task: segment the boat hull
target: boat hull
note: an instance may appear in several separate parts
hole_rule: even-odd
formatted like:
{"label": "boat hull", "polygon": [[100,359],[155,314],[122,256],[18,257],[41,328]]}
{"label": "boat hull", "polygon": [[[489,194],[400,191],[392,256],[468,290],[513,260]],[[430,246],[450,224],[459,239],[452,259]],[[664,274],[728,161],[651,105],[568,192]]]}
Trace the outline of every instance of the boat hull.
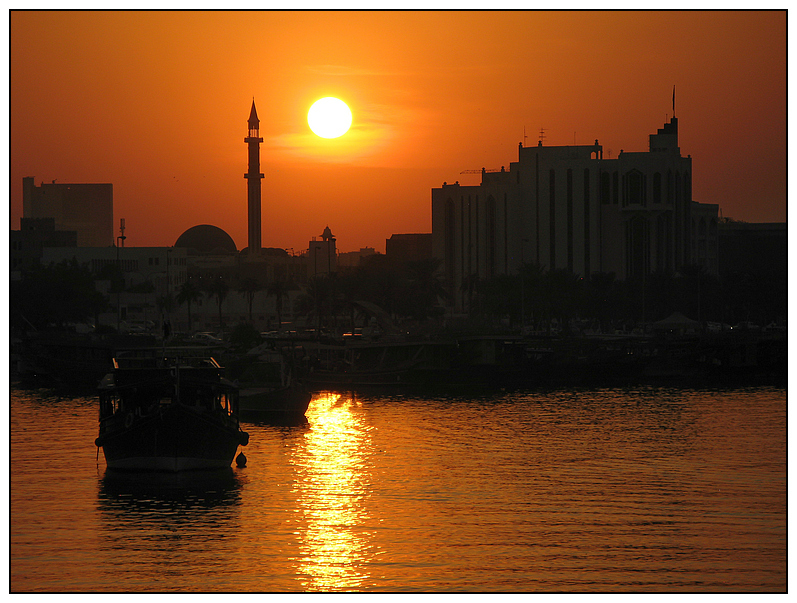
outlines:
{"label": "boat hull", "polygon": [[285,417],[304,417],[309,405],[312,395],[305,388],[297,386],[292,386],[281,388],[262,388],[254,387],[240,389],[239,411],[242,418]]}
{"label": "boat hull", "polygon": [[148,416],[140,417],[131,413],[110,424],[97,440],[97,444],[102,447],[108,468],[123,470],[177,471],[215,469],[229,467],[234,459],[238,446],[246,443],[244,435],[228,417],[221,413],[202,412],[190,406],[173,403]]}

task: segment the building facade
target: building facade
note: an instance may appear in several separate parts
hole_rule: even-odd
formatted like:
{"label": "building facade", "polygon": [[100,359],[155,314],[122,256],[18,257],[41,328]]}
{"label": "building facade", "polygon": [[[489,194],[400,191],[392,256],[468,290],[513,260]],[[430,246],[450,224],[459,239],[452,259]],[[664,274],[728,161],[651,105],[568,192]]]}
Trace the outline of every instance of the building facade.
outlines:
{"label": "building facade", "polygon": [[310,278],[322,275],[330,275],[337,272],[337,259],[336,240],[329,227],[326,226],[321,236],[321,240],[316,240],[315,236],[309,243],[307,275]]}
{"label": "building facade", "polygon": [[432,257],[433,246],[431,233],[414,233],[410,234],[394,234],[388,239],[386,239],[386,255],[391,260],[397,263],[400,263],[423,260]]}
{"label": "building facade", "polygon": [[[76,261],[78,265],[86,267],[97,279],[94,287],[109,298],[109,310],[99,316],[100,323],[117,326],[124,322],[130,325],[149,322],[158,323],[164,319],[163,309],[158,306],[158,298],[174,297],[183,283],[187,280],[187,250],[174,247],[47,247],[42,250],[41,264],[46,265]],[[108,273],[105,268],[118,268],[123,280],[123,291],[111,292],[111,280],[102,280]],[[135,292],[137,287],[147,284],[143,292]]]}
{"label": "building facade", "polygon": [[23,218],[54,218],[56,231],[75,231],[77,235],[77,245],[81,247],[95,247],[112,246],[114,242],[113,219],[113,184],[69,184],[43,183],[37,187],[32,177],[24,177],[23,182]]}
{"label": "building facade", "polygon": [[65,247],[72,248],[77,247],[77,233],[73,231],[56,231],[54,218],[22,218],[21,220],[21,229],[17,231],[10,231],[10,275],[12,280],[19,280],[25,272],[31,271],[41,264],[43,249],[50,247]]}
{"label": "building facade", "polygon": [[692,202],[692,224],[691,228],[692,236],[692,248],[691,255],[692,263],[701,267],[706,273],[716,276],[720,275],[719,258],[719,206],[715,204],[703,204]]}
{"label": "building facade", "polygon": [[719,245],[721,253],[721,260],[719,264],[720,277],[728,277],[734,274],[749,275],[764,275],[770,279],[786,279],[788,274],[789,254],[787,223],[746,223],[725,219],[718,226]]}
{"label": "building facade", "polygon": [[370,247],[363,247],[358,251],[337,253],[337,265],[339,269],[352,269],[358,267],[364,259],[377,254],[374,248]]}
{"label": "building facade", "polygon": [[[482,170],[482,182],[476,186],[463,186],[457,183],[432,189],[432,224],[433,254],[444,263],[444,277],[454,293],[456,307],[463,309],[465,296],[461,285],[468,279],[489,279],[500,274],[515,274],[523,263],[535,263],[548,270],[566,269],[585,278],[597,272],[612,273],[620,280],[639,277],[658,270],[671,272],[693,262],[692,211],[697,206],[702,219],[716,217],[717,206],[703,206],[692,201],[692,158],[681,156],[678,144],[678,122],[675,116],[655,134],[650,135],[648,152],[622,152],[615,158],[606,158],[597,139],[593,145],[565,146],[519,146],[517,161],[498,171]],[[706,249],[705,258],[716,257],[716,237],[713,251]]]}
{"label": "building facade", "polygon": [[100,276],[106,266],[117,266],[124,280],[123,287],[128,288],[147,282],[152,283],[155,295],[174,295],[179,288],[187,279],[187,254],[185,249],[174,247],[114,247],[88,248],[48,247],[43,249],[41,261],[43,265],[57,264],[74,260],[80,265],[86,267],[94,274]]}

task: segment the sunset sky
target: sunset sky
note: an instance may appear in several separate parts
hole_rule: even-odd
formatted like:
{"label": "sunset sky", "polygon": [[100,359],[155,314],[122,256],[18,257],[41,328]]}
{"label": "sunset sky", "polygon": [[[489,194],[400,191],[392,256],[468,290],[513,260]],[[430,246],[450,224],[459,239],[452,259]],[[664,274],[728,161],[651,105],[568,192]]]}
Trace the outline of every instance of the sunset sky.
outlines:
{"label": "sunset sky", "polygon": [[[10,12],[10,227],[17,230],[22,212],[22,178],[30,175],[40,182],[113,183],[115,226],[125,217],[127,246],[168,246],[192,225],[213,224],[229,232],[239,249],[247,246],[247,151],[244,139],[253,96],[261,122],[262,246],[303,249],[329,225],[342,252],[370,246],[381,252],[392,233],[431,232],[431,190],[446,181],[477,185],[481,176],[461,174],[462,170],[507,166],[518,157],[518,142],[536,146],[542,127],[547,145],[591,144],[596,138],[612,159],[621,151],[647,151],[649,138],[672,114],[672,88],[676,85],[681,153],[693,157],[693,200],[719,204],[723,216],[753,222],[787,221],[787,12],[80,12]],[[309,130],[306,118],[311,103],[324,95],[344,99],[354,115],[351,130],[339,139],[321,139]]]}

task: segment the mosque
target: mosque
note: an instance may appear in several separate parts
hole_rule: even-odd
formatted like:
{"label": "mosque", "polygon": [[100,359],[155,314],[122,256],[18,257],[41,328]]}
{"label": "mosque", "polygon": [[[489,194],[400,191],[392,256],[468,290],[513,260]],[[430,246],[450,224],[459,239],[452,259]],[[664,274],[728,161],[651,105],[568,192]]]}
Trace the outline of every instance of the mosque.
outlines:
{"label": "mosque", "polygon": [[[54,182],[36,187],[32,177],[23,178],[23,214],[20,231],[11,231],[11,278],[21,278],[22,273],[36,265],[75,260],[100,276],[108,267],[115,266],[122,270],[125,292],[109,296],[114,307],[99,319],[102,324],[148,324],[160,321],[165,308],[158,308],[154,300],[176,296],[191,273],[205,279],[224,276],[231,285],[231,293],[224,300],[224,321],[227,326],[251,320],[260,329],[273,328],[276,315],[275,298],[266,295],[266,284],[279,280],[301,284],[311,277],[337,271],[336,240],[328,225],[319,237],[313,237],[306,252],[261,247],[261,196],[260,147],[259,120],[253,98],[247,126],[248,171],[243,175],[247,182],[248,245],[240,250],[231,236],[221,228],[207,224],[192,226],[179,236],[172,247],[125,247],[124,218],[120,222],[120,235],[114,238],[113,221],[113,192],[111,184],[64,184]],[[218,312],[215,302],[206,298],[198,300],[192,309],[192,330],[218,330]],[[256,280],[261,288],[256,303],[251,309],[244,296],[235,291],[235,283]],[[296,287],[287,292],[287,300],[283,300],[284,316],[290,318],[301,289]],[[174,331],[188,330],[183,310],[170,311]],[[84,207],[91,207],[89,218],[77,219]],[[110,292],[108,281],[99,288],[107,296]]]}
{"label": "mosque", "polygon": [[[244,261],[244,270],[254,274],[258,269],[250,264],[261,264],[260,269],[267,276],[278,276],[269,270],[268,264],[273,264],[275,258],[285,258],[289,256],[287,250],[276,248],[261,248],[262,224],[261,214],[262,210],[261,184],[264,174],[260,172],[260,144],[264,141],[259,132],[259,120],[254,99],[253,99],[248,120],[248,135],[244,140],[248,148],[248,171],[243,175],[247,182],[248,232],[248,245],[239,252],[232,238],[223,229],[210,225],[199,225],[188,229],[175,242],[175,248],[186,248],[189,254],[199,258],[206,258],[205,263],[198,259],[196,263],[207,264],[207,258],[239,255]],[[319,240],[314,237],[309,246],[305,276],[316,276],[335,272],[337,259],[336,240],[327,224]],[[242,262],[236,262],[240,269]]]}

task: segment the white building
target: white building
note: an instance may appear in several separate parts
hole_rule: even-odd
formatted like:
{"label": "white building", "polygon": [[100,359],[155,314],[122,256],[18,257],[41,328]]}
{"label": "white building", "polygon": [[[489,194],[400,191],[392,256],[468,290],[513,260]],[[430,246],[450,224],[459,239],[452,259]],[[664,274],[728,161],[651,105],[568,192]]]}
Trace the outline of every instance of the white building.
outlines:
{"label": "white building", "polygon": [[100,317],[100,323],[115,325],[122,322],[133,324],[152,322],[156,323],[162,320],[162,313],[158,306],[157,298],[174,297],[182,284],[187,281],[187,254],[185,249],[173,247],[47,247],[42,250],[41,264],[45,266],[75,260],[79,265],[87,267],[95,276],[101,277],[105,268],[118,266],[124,282],[123,289],[138,288],[140,292],[123,291],[119,293],[111,293],[109,280],[104,281],[101,292],[109,296],[111,310]]}
{"label": "white building", "polygon": [[[674,117],[654,134],[650,135],[648,152],[622,152],[615,158],[606,158],[597,139],[593,145],[565,146],[519,146],[518,160],[500,171],[482,171],[481,185],[465,187],[457,183],[432,189],[433,254],[444,262],[446,281],[452,286],[456,308],[463,309],[465,296],[461,285],[469,277],[487,280],[498,274],[516,274],[522,263],[536,263],[546,269],[567,269],[586,278],[596,272],[613,272],[619,280],[642,276],[657,270],[674,272],[684,265],[693,263],[692,210],[699,205],[702,219],[716,220],[717,205],[705,206],[692,202],[692,157],[682,157],[678,145],[678,119]],[[707,250],[703,257],[716,257],[716,251]]]}
{"label": "white building", "polygon": [[337,259],[336,240],[329,227],[330,226],[326,226],[321,236],[320,241],[315,238],[309,243],[307,275],[309,279],[320,275],[328,275],[337,272]]}

